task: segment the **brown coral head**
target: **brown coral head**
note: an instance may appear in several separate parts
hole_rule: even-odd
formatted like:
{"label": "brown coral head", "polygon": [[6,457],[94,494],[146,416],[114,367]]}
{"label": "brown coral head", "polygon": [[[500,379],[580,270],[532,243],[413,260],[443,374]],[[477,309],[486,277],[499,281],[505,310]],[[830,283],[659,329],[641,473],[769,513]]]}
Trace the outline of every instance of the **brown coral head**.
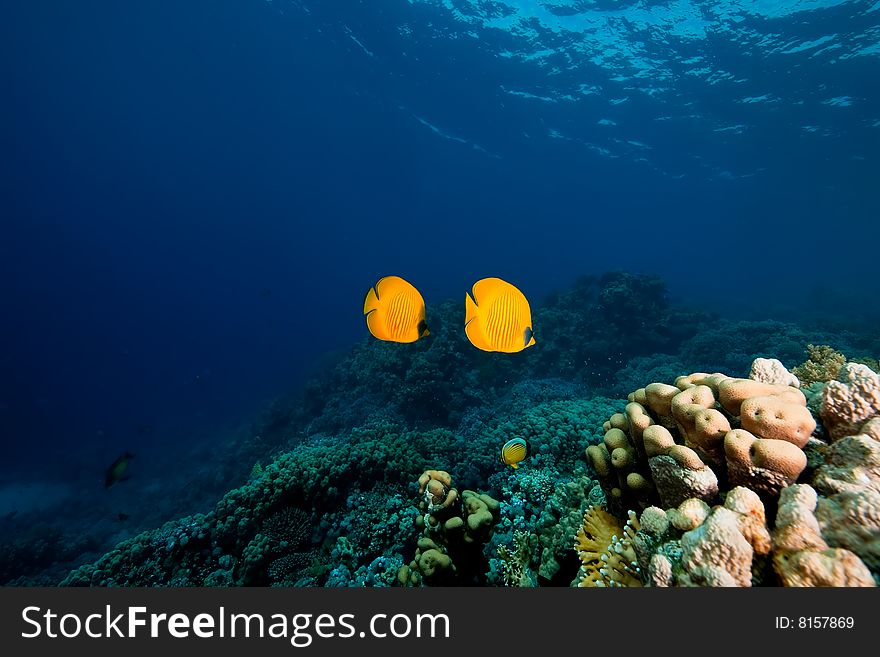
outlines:
{"label": "brown coral head", "polygon": [[586,447],[586,455],[590,461],[598,476],[603,478],[608,476],[610,472],[610,456],[607,450],[604,446],[594,445]]}
{"label": "brown coral head", "polygon": [[645,452],[648,457],[665,454],[668,449],[676,444],[670,431],[661,425],[652,425],[645,429],[643,437]]}
{"label": "brown coral head", "polygon": [[667,455],[673,458],[678,465],[689,470],[695,471],[703,469],[706,465],[694,450],[682,445],[674,445],[667,451]]}
{"label": "brown coral head", "polygon": [[442,504],[445,500],[448,490],[444,483],[436,479],[432,479],[426,484],[425,495],[426,500],[430,504],[434,506]]}
{"label": "brown coral head", "polygon": [[762,438],[786,441],[802,448],[807,442],[816,428],[816,422],[808,409],[799,403],[790,402],[779,396],[760,396],[747,399],[741,404],[741,423],[743,428]]}
{"label": "brown coral head", "polygon": [[777,472],[793,482],[807,466],[807,456],[800,448],[793,444],[782,440],[769,440],[759,439],[752,445],[752,460],[755,466]]}

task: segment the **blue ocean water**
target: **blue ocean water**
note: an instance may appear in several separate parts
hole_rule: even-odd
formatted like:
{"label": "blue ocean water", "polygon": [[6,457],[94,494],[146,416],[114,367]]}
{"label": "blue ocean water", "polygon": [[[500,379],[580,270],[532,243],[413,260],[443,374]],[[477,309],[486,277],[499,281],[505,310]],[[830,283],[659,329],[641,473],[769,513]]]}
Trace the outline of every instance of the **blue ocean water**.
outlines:
{"label": "blue ocean water", "polygon": [[[156,491],[197,471],[274,397],[296,390],[333,355],[365,338],[361,305],[366,289],[383,275],[399,274],[416,284],[430,305],[461,296],[479,278],[496,275],[516,283],[534,304],[583,275],[618,270],[662,276],[673,300],[729,316],[871,327],[878,318],[877,260],[880,208],[880,5],[875,0],[653,1],[254,0],[250,1],[5,3],[0,11],[0,211],[2,215],[0,348],[0,482],[80,492],[101,485],[104,469],[124,449],[137,453],[137,475]],[[218,477],[218,490],[236,483]]]}

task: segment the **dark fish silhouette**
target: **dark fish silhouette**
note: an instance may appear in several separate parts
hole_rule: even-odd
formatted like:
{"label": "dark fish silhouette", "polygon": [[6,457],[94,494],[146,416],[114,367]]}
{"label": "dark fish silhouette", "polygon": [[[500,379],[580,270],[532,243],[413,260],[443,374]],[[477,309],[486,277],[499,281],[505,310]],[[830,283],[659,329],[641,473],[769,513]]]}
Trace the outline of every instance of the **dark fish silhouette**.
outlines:
{"label": "dark fish silhouette", "polygon": [[124,512],[120,512],[117,517],[119,521],[123,521],[127,520],[130,516]]}
{"label": "dark fish silhouette", "polygon": [[126,474],[129,464],[130,459],[134,458],[134,455],[126,451],[113,462],[106,471],[105,478],[105,488],[109,488],[116,483],[120,481],[124,481],[129,478]]}

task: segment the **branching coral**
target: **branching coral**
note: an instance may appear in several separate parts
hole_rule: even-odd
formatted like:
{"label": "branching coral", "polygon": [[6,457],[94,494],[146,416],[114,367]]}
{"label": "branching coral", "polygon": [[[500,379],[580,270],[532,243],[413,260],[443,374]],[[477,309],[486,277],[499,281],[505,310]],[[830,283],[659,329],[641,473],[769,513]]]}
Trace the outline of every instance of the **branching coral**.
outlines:
{"label": "branching coral", "polygon": [[531,556],[530,535],[523,531],[515,531],[513,538],[513,549],[503,545],[499,546],[497,552],[501,562],[501,570],[505,585],[511,587],[529,588],[537,585],[530,567]]}
{"label": "branching coral", "polygon": [[807,344],[808,359],[803,363],[793,368],[792,373],[799,379],[802,386],[809,386],[818,382],[822,383],[834,380],[846,361],[846,356],[827,345]]}

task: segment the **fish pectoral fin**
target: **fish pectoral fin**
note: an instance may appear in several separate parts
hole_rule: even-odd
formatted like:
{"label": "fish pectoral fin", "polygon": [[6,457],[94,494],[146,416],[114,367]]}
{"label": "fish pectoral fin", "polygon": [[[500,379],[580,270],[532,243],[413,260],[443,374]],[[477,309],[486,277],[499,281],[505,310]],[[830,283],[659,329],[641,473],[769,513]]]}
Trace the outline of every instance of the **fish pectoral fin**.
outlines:
{"label": "fish pectoral fin", "polygon": [[481,305],[491,303],[492,299],[500,292],[507,288],[512,287],[510,284],[498,278],[485,278],[476,282],[472,288],[475,301]]}
{"label": "fish pectoral fin", "polygon": [[511,466],[514,469],[518,469],[518,467],[519,467],[517,463],[512,463]]}
{"label": "fish pectoral fin", "polygon": [[472,345],[484,351],[493,351],[486,342],[478,321],[474,320],[465,325],[465,332],[468,339]]}
{"label": "fish pectoral fin", "polygon": [[377,294],[380,299],[388,296],[392,296],[397,293],[404,292],[415,288],[405,280],[397,276],[386,276],[379,280],[375,286]]}
{"label": "fish pectoral fin", "polygon": [[379,312],[374,310],[369,312],[366,316],[366,321],[368,329],[373,336],[381,340],[387,340],[388,338],[384,323]]}

